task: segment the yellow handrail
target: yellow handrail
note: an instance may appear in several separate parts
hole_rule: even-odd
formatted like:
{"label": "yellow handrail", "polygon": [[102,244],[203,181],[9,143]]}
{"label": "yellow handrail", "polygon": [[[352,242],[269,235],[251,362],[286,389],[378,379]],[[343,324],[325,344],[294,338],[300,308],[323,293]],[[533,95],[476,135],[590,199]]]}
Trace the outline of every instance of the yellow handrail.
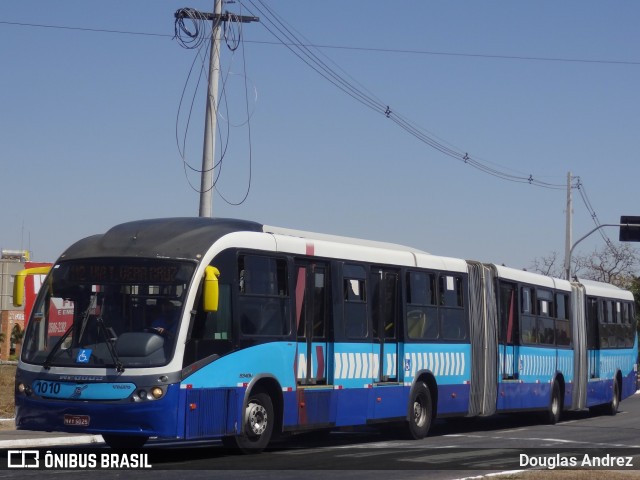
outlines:
{"label": "yellow handrail", "polygon": [[14,306],[23,306],[24,302],[25,290],[25,285],[26,277],[30,275],[37,275],[48,274],[52,267],[50,266],[46,266],[44,267],[37,267],[25,269],[21,270],[16,273],[14,281],[13,298],[13,302]]}

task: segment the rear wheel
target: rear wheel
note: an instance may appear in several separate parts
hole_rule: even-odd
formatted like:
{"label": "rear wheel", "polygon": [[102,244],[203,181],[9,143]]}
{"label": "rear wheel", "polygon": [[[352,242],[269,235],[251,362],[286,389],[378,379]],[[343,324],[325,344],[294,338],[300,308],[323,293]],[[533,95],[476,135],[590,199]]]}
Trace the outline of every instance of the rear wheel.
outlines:
{"label": "rear wheel", "polygon": [[225,447],[238,449],[245,453],[257,453],[265,449],[271,440],[274,426],[274,414],[273,403],[269,395],[265,393],[259,393],[250,395],[244,414],[244,424],[242,434],[236,436],[223,438],[223,443]]}
{"label": "rear wheel", "polygon": [[418,382],[412,391],[409,406],[409,416],[406,428],[406,432],[409,438],[416,439],[421,439],[427,436],[432,420],[432,401],[430,392],[428,388],[423,382]]}
{"label": "rear wheel", "polygon": [[613,388],[613,394],[611,402],[606,405],[604,409],[604,412],[609,415],[616,415],[618,411],[619,405],[619,400],[620,396],[619,394],[620,390],[618,381],[614,379]]}
{"label": "rear wheel", "polygon": [[560,392],[560,388],[557,382],[554,382],[552,392],[551,400],[547,414],[547,422],[552,425],[557,423],[560,419],[562,411],[562,401]]}

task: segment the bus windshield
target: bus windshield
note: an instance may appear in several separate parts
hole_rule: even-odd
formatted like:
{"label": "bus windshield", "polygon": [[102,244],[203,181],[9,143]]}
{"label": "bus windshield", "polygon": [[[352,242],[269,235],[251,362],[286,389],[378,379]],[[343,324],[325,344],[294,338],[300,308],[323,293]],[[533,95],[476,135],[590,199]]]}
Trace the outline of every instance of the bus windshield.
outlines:
{"label": "bus windshield", "polygon": [[195,263],[183,261],[118,258],[63,261],[54,266],[36,301],[23,342],[22,361],[45,366],[112,367],[122,372],[126,367],[140,367],[159,366],[168,363],[174,350],[187,289],[195,269]]}

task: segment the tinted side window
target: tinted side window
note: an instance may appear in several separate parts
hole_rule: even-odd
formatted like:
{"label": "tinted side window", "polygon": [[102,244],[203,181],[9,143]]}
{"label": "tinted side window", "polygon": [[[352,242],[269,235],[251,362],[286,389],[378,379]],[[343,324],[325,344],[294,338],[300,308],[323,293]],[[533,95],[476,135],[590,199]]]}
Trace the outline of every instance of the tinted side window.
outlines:
{"label": "tinted side window", "polygon": [[439,310],[440,320],[440,332],[442,340],[450,340],[457,341],[467,339],[467,324],[464,310],[463,285],[463,279],[459,276],[440,274],[439,289],[438,293],[441,300],[441,306]]}
{"label": "tinted side window", "polygon": [[348,339],[363,339],[368,337],[368,331],[366,293],[367,289],[366,280],[366,272],[363,266],[356,265],[343,265],[343,278],[344,322],[345,334]]}
{"label": "tinted side window", "polygon": [[406,276],[407,284],[407,312],[406,317],[407,335],[409,339],[416,340],[435,340],[439,337],[438,316],[438,310],[436,304],[436,276],[434,273],[420,272],[408,272]]}
{"label": "tinted side window", "polygon": [[239,291],[238,302],[238,314],[241,332],[246,335],[267,336],[282,336],[290,334],[289,295],[288,286],[287,263],[285,259],[258,255],[241,255],[238,259],[238,287]]}

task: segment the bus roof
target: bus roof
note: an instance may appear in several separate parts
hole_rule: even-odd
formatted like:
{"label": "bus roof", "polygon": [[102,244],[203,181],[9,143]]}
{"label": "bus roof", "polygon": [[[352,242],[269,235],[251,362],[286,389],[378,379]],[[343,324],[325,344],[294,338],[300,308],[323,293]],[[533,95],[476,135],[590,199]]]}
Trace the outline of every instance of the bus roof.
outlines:
{"label": "bus roof", "polygon": [[111,257],[115,256],[149,258],[176,258],[198,260],[207,252],[213,243],[226,234],[238,231],[262,232],[262,225],[254,222],[224,218],[178,217],[143,220],[124,223],[113,227],[105,233],[88,237],[77,242],[68,248],[59,258],[66,260],[70,259],[96,257]]}
{"label": "bus roof", "polygon": [[613,285],[601,282],[583,279],[578,279],[578,283],[584,286],[586,295],[610,298],[633,301],[634,299],[633,294],[630,292],[617,287]]}
{"label": "bus roof", "polygon": [[60,260],[115,257],[160,258],[175,258],[199,261],[219,239],[228,234],[240,232],[262,233],[302,241],[313,241],[318,247],[317,254],[336,258],[344,255],[348,258],[357,259],[368,259],[375,262],[393,263],[456,271],[466,271],[466,264],[465,260],[435,256],[421,250],[398,244],[297,230],[273,226],[268,226],[250,221],[224,218],[176,217],[133,221],[114,226],[105,233],[87,237],[73,244],[61,255]]}
{"label": "bus roof", "polygon": [[571,285],[569,281],[548,276],[537,273],[512,268],[498,265],[495,265],[496,270],[500,278],[536,285],[537,285],[560,290],[571,291]]}

